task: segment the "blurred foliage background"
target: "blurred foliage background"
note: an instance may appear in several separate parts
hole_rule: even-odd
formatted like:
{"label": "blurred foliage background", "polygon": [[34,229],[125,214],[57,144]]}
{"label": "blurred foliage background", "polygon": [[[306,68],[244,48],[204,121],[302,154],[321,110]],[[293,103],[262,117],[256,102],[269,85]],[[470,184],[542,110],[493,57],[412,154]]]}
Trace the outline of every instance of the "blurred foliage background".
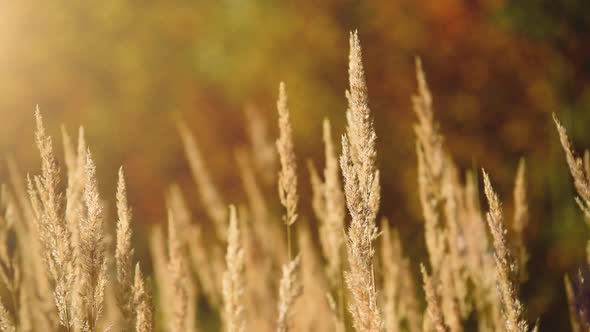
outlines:
{"label": "blurred foliage background", "polygon": [[[176,128],[177,120],[186,120],[199,142],[214,177],[228,201],[244,201],[234,161],[234,150],[247,142],[244,110],[248,105],[258,108],[270,125],[272,135],[276,137],[275,100],[279,81],[286,81],[293,120],[303,196],[303,215],[311,216],[305,159],[312,158],[318,166],[322,164],[321,120],[328,116],[339,135],[343,131],[347,77],[348,31],[358,28],[362,44],[371,105],[377,130],[383,186],[382,212],[398,227],[416,266],[424,256],[423,233],[416,184],[416,164],[410,96],[415,91],[414,56],[421,56],[434,97],[436,113],[448,145],[459,165],[466,169],[488,168],[510,213],[511,191],[519,157],[527,158],[531,219],[529,238],[531,279],[522,290],[531,320],[541,315],[541,331],[559,331],[569,323],[561,277],[584,263],[584,247],[589,234],[573,199],[575,195],[550,114],[555,111],[565,124],[578,150],[590,146],[590,2],[582,0],[476,0],[415,1],[411,0],[236,1],[130,1],[110,0],[95,2],[21,0],[0,2],[0,154],[13,155],[24,171],[37,172],[39,163],[33,140],[33,109],[38,103],[57,144],[62,123],[72,134],[83,124],[97,163],[103,196],[112,203],[118,166],[125,166],[136,224],[160,223],[165,219],[163,192],[175,181],[190,195],[196,217],[203,218]],[[269,187],[269,200],[276,201],[274,185]],[[146,227],[136,226],[140,234]]]}

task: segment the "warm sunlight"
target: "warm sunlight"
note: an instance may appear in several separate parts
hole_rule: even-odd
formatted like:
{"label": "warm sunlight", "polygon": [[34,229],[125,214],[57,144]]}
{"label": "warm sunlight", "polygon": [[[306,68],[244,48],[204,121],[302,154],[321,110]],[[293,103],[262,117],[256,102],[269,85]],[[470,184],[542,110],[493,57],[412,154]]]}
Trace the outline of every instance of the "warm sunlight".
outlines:
{"label": "warm sunlight", "polygon": [[187,331],[266,332],[330,331],[341,332],[483,332],[590,331],[589,245],[590,205],[590,77],[587,39],[590,31],[590,6],[587,1],[482,0],[266,1],[144,1],[110,0],[95,2],[0,1],[0,332],[183,332]]}

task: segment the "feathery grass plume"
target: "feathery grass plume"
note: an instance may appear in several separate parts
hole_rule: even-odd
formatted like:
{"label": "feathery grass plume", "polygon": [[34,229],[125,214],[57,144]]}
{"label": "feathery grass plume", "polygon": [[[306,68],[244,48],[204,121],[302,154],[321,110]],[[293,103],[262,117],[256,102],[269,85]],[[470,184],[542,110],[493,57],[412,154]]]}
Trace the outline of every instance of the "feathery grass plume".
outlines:
{"label": "feathery grass plume", "polygon": [[187,331],[186,320],[188,308],[189,292],[187,284],[190,280],[187,269],[185,256],[182,247],[182,243],[179,237],[177,226],[173,213],[169,210],[168,217],[168,262],[167,266],[169,275],[169,296],[167,306],[169,306],[168,328],[168,332]]}
{"label": "feathery grass plume", "polygon": [[438,273],[444,251],[444,239],[440,236],[442,227],[442,214],[443,195],[442,180],[444,172],[444,162],[443,139],[433,118],[432,97],[428,88],[424,72],[419,58],[416,58],[416,72],[418,84],[418,94],[412,97],[413,108],[418,118],[418,123],[414,128],[417,140],[416,146],[418,161],[418,178],[420,199],[425,223],[425,237],[431,265],[434,271]]}
{"label": "feathery grass plume", "polygon": [[517,295],[517,266],[507,245],[506,233],[506,229],[503,223],[502,207],[498,197],[491,184],[488,174],[482,169],[484,181],[484,189],[487,200],[488,200],[489,210],[487,214],[487,221],[492,235],[495,254],[497,285],[503,309],[502,311],[507,332],[524,332],[528,331],[528,325],[524,318],[524,309]]}
{"label": "feathery grass plume", "polygon": [[244,248],[245,270],[245,283],[249,286],[245,288],[244,301],[246,321],[247,325],[246,330],[272,331],[276,329],[275,322],[277,315],[276,306],[267,303],[278,303],[278,293],[276,283],[278,273],[275,268],[275,264],[281,264],[269,258],[273,255],[266,254],[258,238],[254,229],[255,220],[250,220],[251,216],[244,212],[239,213],[247,216],[239,218],[241,223],[240,228]]}
{"label": "feathery grass plume", "polygon": [[[268,306],[267,303],[277,303],[277,292],[274,286],[280,272],[281,265],[287,258],[287,252],[283,237],[282,226],[274,222],[267,204],[265,195],[258,182],[252,160],[260,156],[250,156],[247,149],[238,149],[235,154],[242,182],[248,202],[248,211],[243,213],[246,217],[240,219],[242,224],[240,228],[242,235],[245,258],[245,265],[249,268],[245,269],[245,283],[249,286],[245,290],[244,298],[245,308],[245,315],[247,319],[247,330],[271,331],[275,328],[274,321],[277,315],[275,306]],[[271,144],[274,153],[276,154],[275,145]]]}
{"label": "feathery grass plume", "polygon": [[290,330],[290,318],[293,313],[293,308],[296,301],[302,293],[302,287],[297,275],[298,275],[300,267],[300,256],[298,256],[289,262],[283,265],[282,276],[280,281],[279,294],[277,328],[277,332],[286,332]]}
{"label": "feathery grass plume", "polygon": [[[331,314],[337,316],[332,319],[334,323],[334,329],[340,331],[344,328],[345,310],[344,295],[345,290],[343,260],[343,247],[345,238],[344,217],[344,213],[342,216],[340,230],[330,229],[336,224],[329,224],[336,219],[330,219],[328,216],[335,217],[337,210],[327,211],[326,185],[321,179],[312,161],[308,159],[308,166],[312,191],[312,207],[315,215],[319,222],[319,239],[323,255],[327,263],[324,269],[332,291],[328,292],[327,296],[329,300],[334,302]],[[342,191],[340,190],[342,201],[342,208],[346,208]],[[336,301],[332,293],[333,291],[337,297]]]}
{"label": "feathery grass plume", "polygon": [[438,283],[433,282],[432,277],[428,275],[427,271],[423,264],[421,264],[421,271],[423,279],[424,284],[424,288],[426,299],[427,307],[426,311],[428,315],[428,319],[424,318],[424,331],[431,330],[425,326],[433,326],[437,332],[448,332],[450,331],[449,327],[445,324],[440,301],[438,294],[441,293],[435,288]]}
{"label": "feathery grass plume", "polygon": [[566,160],[573,178],[576,189],[581,198],[576,198],[576,201],[585,215],[587,220],[587,223],[590,224],[590,175],[586,171],[583,160],[575,155],[573,148],[568,138],[566,130],[559,121],[554,113],[553,118],[557,128],[562,146],[566,156]]}
{"label": "feathery grass plume", "polygon": [[[33,210],[26,191],[26,187],[17,164],[12,158],[8,158],[7,164],[13,195],[14,216],[19,219],[14,224],[22,267],[22,281],[23,285],[20,296],[22,305],[18,316],[23,316],[18,319],[22,329],[26,330],[25,322],[41,331],[52,331],[56,329],[59,323],[49,274],[45,271],[44,253],[42,252],[40,240]],[[31,314],[31,308],[35,308],[35,314]]]}
{"label": "feathery grass plume", "polygon": [[171,284],[172,286],[171,276],[168,272],[167,253],[167,243],[164,232],[163,227],[154,226],[149,233],[149,247],[155,280],[155,284],[157,287],[157,302],[161,304],[157,306],[157,310],[155,313],[158,318],[162,317],[164,322],[167,323],[171,314]]}
{"label": "feathery grass plume", "polygon": [[130,329],[129,331],[142,332],[152,332],[154,329],[153,307],[151,295],[145,285],[145,281],[141,271],[139,263],[137,263],[135,268],[134,281],[132,287],[132,305],[135,311],[135,315],[134,320],[135,324],[134,329]]}
{"label": "feathery grass plume", "polygon": [[401,265],[404,263],[401,251],[401,245],[397,231],[390,231],[389,221],[383,217],[381,229],[381,262],[383,278],[382,295],[382,304],[384,320],[384,326],[387,331],[395,332],[400,331],[400,326],[402,319],[400,311],[400,302],[403,298],[401,294],[403,288],[401,281]]}
{"label": "feathery grass plume", "polygon": [[[172,185],[166,198],[169,209],[174,218],[178,236],[183,248],[188,251],[188,258],[197,277],[199,282],[200,288],[212,306],[221,310],[222,286],[222,279],[218,277],[223,274],[225,270],[225,264],[220,245],[215,241],[207,241],[200,224],[192,223],[192,217],[181,190],[177,185]],[[196,305],[193,301],[189,301],[190,306]],[[190,283],[192,289],[195,283]],[[191,293],[196,292],[194,288]]]}
{"label": "feathery grass plume", "polygon": [[41,156],[41,176],[28,177],[28,191],[39,237],[42,244],[44,257],[49,275],[53,284],[53,295],[58,314],[60,324],[70,331],[74,325],[74,320],[72,300],[76,277],[74,271],[74,258],[70,230],[64,216],[63,207],[63,194],[59,189],[59,170],[54,156],[51,138],[46,133],[38,106],[35,112],[36,126],[36,138],[37,146]]}
{"label": "feathery grass plume", "polygon": [[300,262],[300,255],[292,259],[291,227],[297,219],[297,207],[299,198],[297,192],[297,169],[294,149],[292,129],[286,95],[285,85],[282,81],[279,85],[279,94],[277,102],[279,137],[276,142],[276,147],[278,152],[281,167],[278,178],[278,189],[280,201],[285,210],[283,217],[283,221],[287,229],[287,246],[288,256],[290,261],[284,264],[282,268],[282,276],[280,282],[279,289],[277,331],[284,332],[289,331],[289,319],[292,313],[294,303],[301,294],[302,290],[301,283],[298,277]]}
{"label": "feathery grass plume", "polygon": [[210,219],[213,221],[218,239],[226,239],[226,224],[227,216],[226,205],[217,189],[207,168],[201,152],[192,133],[184,123],[179,123],[178,128],[183,144],[186,156],[198,190],[201,202]]}
{"label": "feathery grass plume", "polygon": [[332,321],[325,318],[333,315],[328,301],[325,295],[329,288],[321,261],[313,241],[309,224],[305,223],[299,227],[298,236],[298,242],[301,253],[301,283],[304,290],[294,309],[296,311],[293,321],[293,329],[299,331],[340,331],[343,326],[340,322],[344,323],[338,318],[338,324],[334,325]]}
{"label": "feathery grass plume", "polygon": [[65,128],[62,126],[62,133],[65,158],[67,169],[66,207],[65,212],[65,218],[71,233],[71,241],[75,257],[79,255],[78,251],[79,245],[79,216],[83,213],[84,207],[83,197],[86,177],[85,172],[86,152],[87,148],[85,140],[83,127],[79,127],[78,138],[78,145],[76,150]]}
{"label": "feathery grass plume", "polygon": [[525,243],[524,232],[528,225],[529,219],[525,171],[526,168],[524,159],[521,159],[519,163],[513,191],[514,207],[514,212],[513,223],[511,224],[512,238],[513,238],[512,243],[518,265],[519,277],[519,281],[522,283],[528,279],[528,275],[526,266],[529,258]]}
{"label": "feathery grass plume", "polygon": [[15,250],[10,242],[15,235],[15,230],[16,214],[14,202],[6,187],[2,184],[0,196],[3,215],[0,215],[0,279],[6,288],[10,297],[11,303],[15,313],[14,315],[9,312],[2,306],[2,310],[0,310],[0,326],[1,328],[5,321],[6,329],[3,328],[2,331],[13,329],[14,330],[19,327],[18,314],[20,308],[20,294],[23,281],[21,271],[22,259],[21,261],[19,247]]}
{"label": "feathery grass plume", "polygon": [[286,248],[282,239],[282,226],[273,221],[267,204],[265,195],[258,183],[251,159],[244,149],[238,149],[236,152],[236,158],[242,183],[247,199],[252,221],[251,225],[255,233],[255,238],[251,239],[258,244],[256,246],[261,246],[265,256],[273,258],[273,263],[279,266],[287,257]]}
{"label": "feathery grass plume", "polygon": [[462,189],[463,205],[460,209],[461,213],[461,219],[465,233],[472,235],[465,238],[468,249],[469,257],[468,261],[473,268],[484,266],[483,260],[490,255],[486,255],[489,249],[489,244],[486,231],[487,227],[483,217],[479,201],[479,192],[476,175],[471,172],[467,172],[465,179],[465,185]]}
{"label": "feathery grass plume", "polygon": [[347,132],[342,139],[342,154],[340,162],[344,179],[344,190],[348,209],[352,219],[348,232],[348,258],[350,270],[345,273],[347,286],[352,296],[349,306],[354,326],[357,331],[380,331],[383,325],[381,315],[377,306],[377,292],[375,287],[373,259],[374,251],[372,243],[377,235],[375,220],[379,206],[380,198],[379,172],[376,166],[376,151],[375,144],[376,136],[373,126],[368,103],[367,91],[361,59],[361,49],[357,31],[350,33],[349,78],[350,90],[347,94],[348,99],[347,122]]}
{"label": "feathery grass plume", "polygon": [[324,256],[328,262],[327,271],[330,280],[335,282],[335,287],[341,287],[337,281],[341,279],[342,269],[342,262],[343,256],[342,249],[345,242],[345,233],[344,224],[346,207],[340,177],[340,171],[338,163],[338,158],[335,150],[331,133],[331,127],[328,119],[324,119],[323,126],[323,137],[325,149],[325,156],[324,181],[321,180],[316,169],[311,161],[308,163],[313,194],[312,205],[316,216],[320,222],[319,230],[320,242]]}
{"label": "feathery grass plume", "polygon": [[477,186],[477,180],[472,172],[467,172],[464,185],[459,184],[455,185],[460,195],[458,210],[459,220],[464,233],[470,235],[464,237],[465,243],[465,265],[472,287],[471,293],[474,307],[477,313],[478,330],[482,332],[503,331],[504,324],[501,312],[501,306],[496,286],[495,269],[493,257],[490,253],[490,249],[485,222],[479,204],[479,192]]}
{"label": "feathery grass plume", "polygon": [[[582,332],[581,322],[579,322],[576,305],[571,282],[568,276],[566,274],[564,277],[564,285],[568,302],[568,306],[571,326],[573,332]],[[590,326],[585,329],[586,331],[590,329]]]}
{"label": "feathery grass plume", "polygon": [[326,214],[326,221],[327,227],[334,233],[330,241],[331,253],[335,254],[341,250],[341,247],[345,241],[344,236],[344,223],[346,210],[345,202],[340,175],[340,170],[338,158],[334,145],[331,130],[331,126],[328,119],[324,119],[323,126],[323,138],[325,149],[324,188],[324,193],[326,209],[331,212]]}
{"label": "feathery grass plume", "polygon": [[[80,230],[81,225],[80,219],[86,212],[86,208],[84,199],[84,195],[87,177],[86,176],[86,158],[87,148],[84,136],[84,131],[81,126],[78,133],[78,146],[76,150],[65,128],[62,125],[62,133],[67,175],[67,186],[65,192],[65,219],[71,235],[70,242],[75,260],[81,257]],[[79,305],[80,299],[80,289],[76,289],[73,295],[73,305],[77,311],[75,314],[77,320],[76,325],[84,324],[85,318],[83,313],[84,309]],[[77,277],[76,283],[76,287],[83,287],[81,279]],[[74,268],[79,269],[79,265]],[[78,271],[75,275],[79,276]]]}
{"label": "feathery grass plume", "polygon": [[[458,331],[462,330],[461,318],[467,318],[472,308],[470,303],[468,303],[468,273],[465,241],[465,234],[460,221],[460,209],[462,205],[462,198],[460,194],[460,189],[459,171],[452,161],[450,156],[447,156],[442,182],[442,191],[444,202],[444,214],[446,222],[447,240],[448,253],[447,256],[447,262],[442,269],[447,269],[450,271],[443,271],[449,276],[441,276],[442,282],[447,277],[451,280],[447,281],[452,284],[452,289],[443,285],[443,289],[449,293],[448,296],[443,296],[444,304],[450,307],[446,310],[452,310],[453,312],[448,323],[453,331]],[[451,319],[457,321],[452,324]]]}
{"label": "feathery grass plume", "polygon": [[[574,181],[575,187],[580,197],[576,197],[576,201],[579,207],[585,215],[586,224],[590,227],[590,162],[584,160],[590,160],[590,157],[583,159],[576,156],[571,143],[570,142],[566,130],[560,122],[555,114],[553,114],[553,119],[560,137],[561,144],[565,153],[567,163]],[[587,261],[590,262],[590,241],[588,241],[586,251],[587,257]]]}
{"label": "feathery grass plume", "polygon": [[332,287],[337,293],[338,319],[342,322],[344,318],[344,294],[345,288],[343,276],[343,264],[344,254],[343,250],[345,241],[345,221],[346,205],[341,182],[338,158],[333,141],[330,122],[326,117],[323,123],[323,138],[325,149],[325,165],[323,173],[324,180],[322,181],[312,162],[308,163],[312,188],[312,206],[315,214],[319,221],[319,237],[322,250],[327,263],[326,272]]}
{"label": "feathery grass plume", "polygon": [[[156,317],[161,318],[164,324],[157,324],[162,325],[165,331],[174,331],[171,328],[174,313],[175,303],[174,295],[177,287],[177,274],[170,273],[170,269],[168,249],[170,240],[166,239],[163,227],[156,226],[151,229],[149,240],[149,245],[156,284],[158,288],[158,311]],[[168,220],[167,227],[170,228],[171,216],[170,207],[168,213]],[[183,296],[178,299],[183,301]],[[175,236],[176,241],[178,241],[177,237]]]}
{"label": "feathery grass plume", "polygon": [[390,228],[388,220],[384,217],[382,221],[381,248],[381,262],[383,279],[382,296],[383,300],[382,304],[385,326],[385,330],[393,332],[402,331],[405,325],[410,332],[417,332],[421,330],[421,315],[411,271],[409,259],[404,257],[400,239],[396,230]]}
{"label": "feathery grass plume", "polygon": [[279,94],[277,102],[278,118],[278,123],[280,135],[276,142],[277,151],[278,151],[281,168],[279,172],[278,183],[278,189],[280,201],[286,211],[283,217],[283,221],[287,227],[288,255],[289,259],[292,259],[291,237],[291,227],[295,222],[297,218],[297,207],[299,198],[297,192],[297,168],[294,150],[292,128],[289,111],[287,104],[287,96],[284,82],[279,83]]}
{"label": "feathery grass plume", "polygon": [[[445,322],[452,332],[463,331],[461,316],[461,303],[459,298],[460,294],[456,286],[456,274],[454,263],[450,263],[446,264],[442,264],[438,272],[438,280],[434,280],[440,283],[439,288],[436,290],[440,292],[441,301],[441,305],[445,319]],[[447,251],[444,253],[443,260],[445,262],[453,262],[455,259],[451,253]],[[449,239],[449,236],[445,234],[445,238]]]}
{"label": "feathery grass plume", "polygon": [[[466,301],[466,278],[463,251],[460,247],[462,234],[457,220],[455,184],[451,178],[456,177],[451,158],[447,156],[444,149],[442,136],[439,132],[438,125],[434,120],[432,100],[420,59],[416,58],[416,71],[418,86],[418,93],[412,97],[413,108],[419,122],[414,127],[416,137],[416,149],[418,160],[418,179],[420,199],[425,223],[425,238],[433,275],[432,282],[439,282],[443,284],[432,289],[443,292],[439,294],[445,322],[451,331],[458,332],[462,331],[461,316],[466,317],[470,311]],[[442,264],[446,259],[451,260],[451,264]],[[446,219],[446,225],[442,222]]]}
{"label": "feathery grass plume", "polygon": [[244,253],[241,244],[237,213],[235,206],[230,206],[228,236],[228,241],[226,257],[226,262],[227,268],[223,276],[224,317],[225,325],[225,330],[229,332],[241,332],[245,331],[244,310],[242,299],[244,291]]}
{"label": "feathery grass plume", "polygon": [[[576,156],[567,134],[566,130],[560,122],[554,113],[553,118],[560,137],[560,141],[566,156],[566,160],[572,176],[574,180],[575,187],[580,197],[576,197],[576,202],[585,215],[586,224],[590,227],[590,153],[585,151],[583,159]],[[572,290],[572,284],[566,279],[566,290],[568,297],[568,303],[570,311],[570,316],[573,330],[588,330],[590,327],[590,315],[588,314],[590,305],[587,303],[582,304],[578,299],[582,297]],[[590,242],[588,240],[586,250],[587,262],[590,262]],[[579,280],[580,284],[584,284],[584,278],[580,273]]]}
{"label": "feathery grass plume", "polygon": [[571,279],[566,275],[564,279],[566,292],[567,297],[571,323],[572,327],[572,331],[576,332],[581,331],[590,331],[590,294],[588,286],[586,282],[588,275],[588,270],[586,267],[584,270],[580,269],[575,277]]}
{"label": "feathery grass plume", "polygon": [[253,163],[258,173],[262,178],[265,184],[269,184],[275,181],[276,171],[277,151],[274,143],[268,133],[268,125],[256,107],[252,105],[248,105],[245,109],[245,113],[247,124],[247,132],[250,145],[250,152],[253,158]]}
{"label": "feathery grass plume", "polygon": [[[113,329],[126,331],[123,326],[123,319],[117,300],[117,293],[116,284],[111,283],[110,276],[109,274],[109,281],[105,287],[103,305],[103,309],[101,313],[99,321],[95,328],[96,331],[112,331]],[[107,243],[111,242],[110,233],[107,236]],[[111,256],[109,256],[109,269],[111,268],[110,264]],[[113,251],[109,250],[109,254],[113,254]]]}
{"label": "feathery grass plume", "polygon": [[428,279],[433,283],[446,282],[445,286],[436,284],[431,287],[433,292],[445,291],[445,294],[434,294],[438,299],[445,322],[450,330],[455,331],[461,330],[457,314],[453,280],[450,276],[450,266],[441,263],[446,257],[452,259],[452,255],[447,252],[454,243],[454,239],[448,239],[448,235],[455,236],[456,231],[449,235],[443,224],[443,219],[445,211],[444,196],[445,154],[443,148],[443,139],[433,118],[432,99],[420,61],[417,57],[416,62],[416,72],[418,84],[418,94],[412,97],[413,108],[418,118],[418,123],[414,128],[417,140],[416,147],[418,162],[418,180],[420,200],[425,222],[425,236],[433,277]]}
{"label": "feathery grass plume", "polygon": [[131,245],[132,230],[130,225],[131,221],[131,211],[128,205],[125,180],[123,168],[119,168],[116,196],[117,217],[118,216],[116,235],[117,240],[115,254],[116,272],[118,287],[116,292],[117,296],[118,304],[121,310],[125,325],[128,330],[132,330],[133,324],[132,316],[134,305],[132,290],[134,282],[132,261],[134,251]]}
{"label": "feathery grass plume", "polygon": [[590,292],[586,282],[588,275],[588,268],[579,269],[577,275],[571,279],[566,275],[565,278],[565,283],[566,293],[568,300],[568,304],[570,315],[570,320],[572,325],[572,329],[574,332],[581,331],[590,331]]}
{"label": "feathery grass plume", "polygon": [[[168,207],[174,221],[177,237],[180,244],[187,271],[186,289],[187,295],[187,311],[185,327],[189,330],[193,330],[196,326],[197,322],[196,314],[197,310],[197,292],[201,288],[212,306],[217,309],[221,309],[221,294],[222,284],[220,276],[224,270],[224,264],[222,255],[218,250],[217,242],[213,242],[208,246],[206,245],[199,225],[191,224],[191,214],[185,202],[180,189],[177,185],[173,185],[170,190],[166,198]],[[189,262],[192,260],[193,269],[196,273],[196,278],[190,272]],[[201,287],[197,288],[197,278]]]}
{"label": "feathery grass plume", "polygon": [[100,200],[96,175],[96,168],[90,152],[87,151],[86,156],[85,175],[86,175],[84,195],[85,213],[80,220],[79,257],[77,275],[80,288],[80,303],[78,308],[82,330],[94,332],[102,312],[107,280],[107,266],[106,247],[102,212],[103,208]]}

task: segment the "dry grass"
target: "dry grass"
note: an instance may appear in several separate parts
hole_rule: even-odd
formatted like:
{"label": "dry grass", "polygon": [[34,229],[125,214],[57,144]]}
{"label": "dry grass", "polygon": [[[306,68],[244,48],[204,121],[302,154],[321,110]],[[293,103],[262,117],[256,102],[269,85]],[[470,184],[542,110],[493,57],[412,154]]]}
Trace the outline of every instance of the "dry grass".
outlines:
{"label": "dry grass", "polygon": [[498,287],[503,309],[503,313],[506,331],[511,332],[523,332],[528,331],[528,326],[523,317],[523,313],[524,309],[517,295],[517,289],[518,267],[508,247],[506,236],[507,231],[503,222],[503,216],[502,207],[498,197],[491,185],[489,177],[487,173],[483,171],[485,194],[487,198],[489,206],[489,211],[487,214],[487,219],[493,239],[495,252],[496,272]]}
{"label": "dry grass", "polygon": [[133,300],[133,307],[135,311],[134,324],[130,329],[130,331],[145,332],[152,332],[154,329],[154,313],[151,293],[147,287],[146,289],[145,281],[138,262],[135,269],[134,283],[132,288]]}
{"label": "dry grass", "polygon": [[188,329],[187,325],[189,293],[188,284],[190,280],[188,272],[186,255],[181,241],[179,237],[179,231],[173,213],[169,211],[168,228],[168,253],[167,272],[169,276],[167,287],[169,291],[169,296],[167,305],[169,306],[168,331],[184,331]]}
{"label": "dry grass", "polygon": [[412,332],[421,330],[422,322],[422,315],[414,283],[409,259],[404,256],[400,239],[397,230],[391,228],[388,220],[384,218],[382,222],[381,247],[381,259],[383,279],[382,286],[382,307],[385,325],[385,330],[394,332],[403,331],[402,326],[407,326],[407,330]]}
{"label": "dry grass", "polygon": [[223,279],[224,315],[225,314],[226,331],[231,332],[241,332],[245,331],[245,324],[243,316],[244,307],[242,298],[244,290],[244,278],[243,274],[244,266],[244,253],[241,244],[237,213],[234,206],[230,206],[228,237],[228,243],[226,257],[227,270],[224,274]]}
{"label": "dry grass", "polygon": [[277,330],[279,332],[285,332],[289,331],[291,325],[290,320],[295,302],[302,292],[302,287],[297,275],[300,265],[300,256],[298,256],[283,266],[282,275],[279,286],[279,296],[278,309]]}
{"label": "dry grass", "polygon": [[[115,253],[116,270],[118,287],[117,296],[122,315],[125,321],[125,325],[127,329],[132,329],[133,325],[133,313],[134,301],[132,291],[135,281],[133,277],[133,265],[132,261],[133,255],[133,250],[131,244],[131,212],[127,202],[126,189],[123,167],[119,171],[116,196],[117,204],[116,203],[118,219],[116,235],[117,241]],[[139,264],[136,268],[139,273]],[[141,278],[138,282],[142,284]]]}
{"label": "dry grass", "polygon": [[342,153],[340,161],[344,180],[344,191],[349,212],[352,218],[348,233],[348,255],[349,269],[345,274],[346,283],[350,293],[349,310],[352,316],[354,327],[359,331],[381,331],[383,324],[380,311],[377,304],[377,292],[375,284],[373,260],[374,254],[373,242],[377,236],[376,218],[380,201],[380,195],[379,172],[376,167],[376,136],[373,126],[368,101],[367,91],[361,59],[361,50],[358,34],[355,32],[350,34],[349,75],[349,90],[347,94],[348,101],[346,134],[342,137]]}
{"label": "dry grass", "polygon": [[[39,110],[35,111],[36,141],[41,159],[41,175],[22,176],[16,164],[8,160],[9,183],[2,187],[0,203],[0,282],[5,291],[0,301],[0,331],[138,331],[204,331],[209,320],[200,315],[208,310],[220,318],[223,329],[231,332],[254,331],[420,331],[461,332],[475,322],[478,331],[529,331],[525,308],[519,297],[520,284],[527,281],[526,233],[529,221],[524,160],[519,164],[514,186],[514,216],[511,224],[505,223],[501,202],[484,171],[484,190],[489,206],[486,225],[475,174],[459,170],[444,142],[435,117],[432,98],[420,60],[416,62],[418,90],[412,101],[416,117],[417,193],[412,193],[421,204],[428,264],[407,258],[398,231],[385,218],[378,231],[377,220],[381,198],[376,135],[373,125],[358,33],[350,33],[346,126],[340,156],[329,120],[323,122],[325,165],[320,173],[310,159],[308,165],[313,197],[303,196],[297,187],[300,175],[295,152],[295,137],[284,83],[280,84],[277,104],[279,137],[273,145],[267,126],[254,108],[247,111],[249,146],[239,148],[235,155],[246,198],[244,202],[228,209],[222,191],[218,189],[195,139],[185,124],[178,127],[207,220],[195,221],[179,187],[173,184],[165,194],[168,208],[168,228],[154,227],[149,236],[150,265],[154,278],[145,277],[134,257],[132,216],[122,167],[119,172],[116,195],[116,232],[110,235],[108,214],[102,212],[111,198],[99,196],[96,168],[84,136],[84,129],[80,127],[77,143],[62,129],[66,181],[63,185],[59,162]],[[563,126],[554,118],[579,198],[577,202],[590,225],[590,154],[577,158]],[[583,277],[565,279],[573,331],[585,331],[589,325],[579,290],[584,281]],[[421,300],[412,271],[420,266],[425,299]],[[311,204],[317,223],[299,215],[303,202]],[[278,198],[267,194],[270,186],[278,186]],[[281,203],[283,213],[274,210],[275,200]]]}
{"label": "dry grass", "polygon": [[[580,196],[575,198],[579,207],[584,214],[587,226],[590,226],[590,156],[587,150],[583,158],[577,157],[570,142],[565,128],[559,121],[555,113],[553,117],[560,139],[573,180],[575,188]],[[585,280],[580,269],[574,283],[569,277],[565,275],[565,285],[570,313],[571,326],[574,331],[587,331],[590,327],[590,320],[588,316],[589,309],[584,291],[585,285]],[[588,240],[586,250],[586,260],[590,263],[590,240]],[[573,284],[577,285],[575,292]]]}

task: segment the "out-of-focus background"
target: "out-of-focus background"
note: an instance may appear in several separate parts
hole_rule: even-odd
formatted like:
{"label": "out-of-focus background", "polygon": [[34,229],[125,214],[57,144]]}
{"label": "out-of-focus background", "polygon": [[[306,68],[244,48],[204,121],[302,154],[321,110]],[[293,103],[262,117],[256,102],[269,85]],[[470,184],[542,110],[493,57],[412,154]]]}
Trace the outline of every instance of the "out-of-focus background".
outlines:
{"label": "out-of-focus background", "polygon": [[[245,108],[257,108],[269,125],[271,137],[277,136],[275,101],[279,81],[286,81],[293,122],[302,196],[302,215],[311,217],[306,159],[313,158],[317,166],[322,165],[321,123],[324,117],[331,119],[338,137],[343,130],[347,79],[348,32],[358,28],[362,44],[370,101],[377,129],[383,191],[382,213],[400,228],[402,239],[416,266],[424,256],[423,234],[417,189],[411,94],[415,91],[414,56],[421,56],[434,98],[436,114],[450,150],[461,167],[477,170],[483,165],[490,172],[510,214],[513,179],[519,157],[527,159],[531,217],[529,238],[531,278],[522,290],[531,320],[541,315],[541,330],[558,331],[568,324],[562,277],[584,263],[585,242],[590,235],[573,200],[575,195],[550,114],[556,112],[567,128],[579,151],[590,144],[590,1],[461,0],[417,1],[410,0],[342,1],[159,1],[43,2],[26,0],[0,1],[0,154],[13,156],[24,171],[38,172],[39,162],[33,139],[33,110],[38,103],[57,145],[62,123],[72,135],[83,124],[97,164],[102,195],[112,203],[118,166],[125,166],[137,232],[165,219],[164,192],[171,183],[178,182],[190,197],[196,218],[203,218],[176,128],[177,120],[185,121],[195,134],[217,185],[229,202],[244,201],[234,159],[235,149],[247,143]],[[276,189],[271,185],[268,198],[274,202]]]}

